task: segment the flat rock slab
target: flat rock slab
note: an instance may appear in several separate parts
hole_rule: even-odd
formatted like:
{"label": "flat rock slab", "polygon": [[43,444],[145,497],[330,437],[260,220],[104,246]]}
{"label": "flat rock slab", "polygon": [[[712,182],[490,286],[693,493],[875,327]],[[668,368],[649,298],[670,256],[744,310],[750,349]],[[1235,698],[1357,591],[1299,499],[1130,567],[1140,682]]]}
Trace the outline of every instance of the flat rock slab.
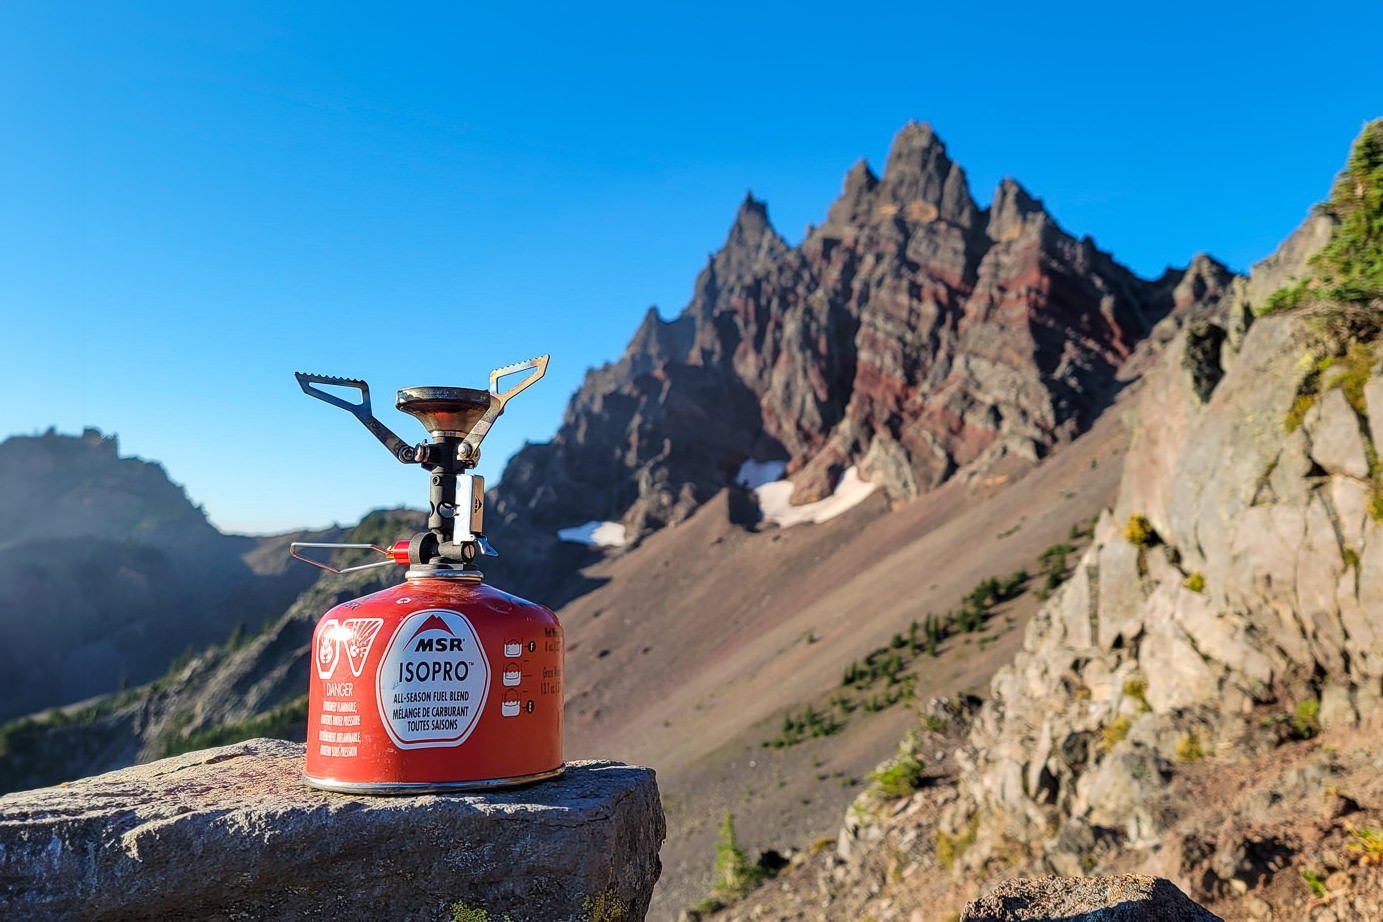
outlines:
{"label": "flat rock slab", "polygon": [[1219,918],[1192,900],[1167,879],[1136,875],[1124,875],[1115,877],[1013,879],[1006,881],[985,896],[968,904],[961,916],[961,922],[1223,922]]}
{"label": "flat rock slab", "polygon": [[503,793],[370,797],[321,792],[302,785],[303,745],[260,739],[154,762],[58,786],[0,796],[0,902],[5,920],[276,919],[504,921],[636,922],[643,919],[660,869],[658,853],[666,833],[654,771],[612,762],[571,762],[562,778]]}

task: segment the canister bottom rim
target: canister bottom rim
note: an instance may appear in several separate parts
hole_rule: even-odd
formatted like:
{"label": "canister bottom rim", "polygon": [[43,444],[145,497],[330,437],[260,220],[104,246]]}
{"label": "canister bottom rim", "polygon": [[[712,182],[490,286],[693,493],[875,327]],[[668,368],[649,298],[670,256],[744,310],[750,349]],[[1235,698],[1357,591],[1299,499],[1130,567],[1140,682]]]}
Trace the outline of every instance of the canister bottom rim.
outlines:
{"label": "canister bottom rim", "polygon": [[454,782],[386,782],[376,783],[343,781],[313,778],[305,772],[302,777],[305,784],[311,787],[331,792],[379,795],[398,795],[402,796],[429,793],[459,793],[485,791],[522,786],[558,777],[563,774],[565,767],[564,763],[552,770],[508,778]]}

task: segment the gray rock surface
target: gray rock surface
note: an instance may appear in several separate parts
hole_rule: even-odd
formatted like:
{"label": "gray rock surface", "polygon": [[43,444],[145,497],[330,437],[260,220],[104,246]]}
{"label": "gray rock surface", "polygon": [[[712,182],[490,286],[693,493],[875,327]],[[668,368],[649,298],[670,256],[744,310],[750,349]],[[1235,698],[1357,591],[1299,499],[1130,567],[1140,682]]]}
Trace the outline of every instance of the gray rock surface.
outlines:
{"label": "gray rock surface", "polygon": [[611,922],[642,919],[660,870],[658,852],[666,831],[653,771],[612,762],[570,762],[564,777],[518,790],[484,794],[369,798],[320,792],[302,785],[303,746],[263,738],[164,760],[54,787],[0,797],[0,900],[6,920],[224,919],[447,920],[458,903],[493,920]]}
{"label": "gray rock surface", "polygon": [[1220,922],[1219,918],[1194,902],[1168,880],[1140,875],[1125,875],[1116,877],[1016,879],[1007,881],[985,896],[968,904],[961,915],[961,922]]}

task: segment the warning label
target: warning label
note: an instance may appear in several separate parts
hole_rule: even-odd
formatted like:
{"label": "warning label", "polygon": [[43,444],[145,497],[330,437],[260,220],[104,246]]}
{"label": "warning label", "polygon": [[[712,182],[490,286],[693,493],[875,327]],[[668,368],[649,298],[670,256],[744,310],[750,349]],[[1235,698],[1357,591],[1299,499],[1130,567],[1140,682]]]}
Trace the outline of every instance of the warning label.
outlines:
{"label": "warning label", "polygon": [[361,736],[358,703],[354,698],[354,683],[349,681],[324,682],[324,698],[318,718],[317,738],[320,756],[352,758],[357,757]]}
{"label": "warning label", "polygon": [[473,626],[463,614],[447,610],[423,610],[405,617],[389,642],[377,673],[378,703],[383,724],[395,744],[403,749],[453,746],[461,744],[471,733],[484,707],[490,680],[490,667]]}

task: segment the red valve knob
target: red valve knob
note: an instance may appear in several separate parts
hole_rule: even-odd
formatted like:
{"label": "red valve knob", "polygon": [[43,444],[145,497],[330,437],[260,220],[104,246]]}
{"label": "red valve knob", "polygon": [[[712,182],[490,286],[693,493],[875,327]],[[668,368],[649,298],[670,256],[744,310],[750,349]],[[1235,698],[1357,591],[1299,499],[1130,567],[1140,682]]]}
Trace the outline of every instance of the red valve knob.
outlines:
{"label": "red valve knob", "polygon": [[399,565],[406,566],[410,564],[409,553],[409,549],[410,541],[400,541],[393,545],[390,552],[394,562]]}

